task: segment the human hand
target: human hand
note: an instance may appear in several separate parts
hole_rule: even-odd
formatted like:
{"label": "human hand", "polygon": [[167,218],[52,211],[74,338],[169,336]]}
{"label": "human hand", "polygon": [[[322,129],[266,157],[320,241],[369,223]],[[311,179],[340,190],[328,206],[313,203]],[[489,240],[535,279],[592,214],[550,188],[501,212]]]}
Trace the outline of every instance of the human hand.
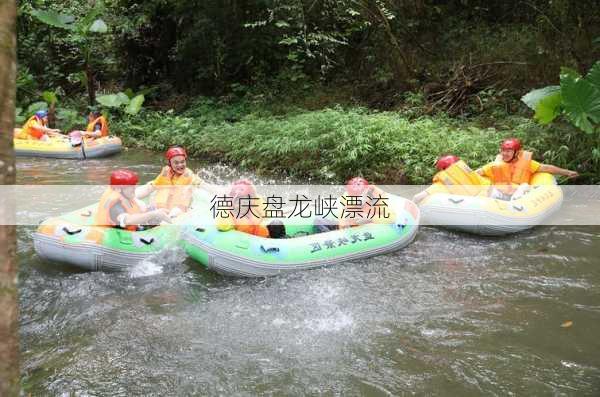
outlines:
{"label": "human hand", "polygon": [[577,171],[567,170],[566,174],[565,175],[567,178],[572,179],[570,178],[575,178],[579,176],[579,173]]}
{"label": "human hand", "polygon": [[171,223],[171,219],[169,216],[168,210],[167,210],[163,208],[161,208],[154,210],[153,213],[156,217],[159,220],[163,222]]}

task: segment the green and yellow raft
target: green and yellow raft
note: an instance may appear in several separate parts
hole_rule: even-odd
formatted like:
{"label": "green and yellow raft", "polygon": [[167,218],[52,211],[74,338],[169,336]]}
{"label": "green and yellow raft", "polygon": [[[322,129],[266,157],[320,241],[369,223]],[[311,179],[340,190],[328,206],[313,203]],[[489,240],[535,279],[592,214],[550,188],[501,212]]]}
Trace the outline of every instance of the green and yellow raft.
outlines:
{"label": "green and yellow raft", "polygon": [[38,255],[47,260],[65,263],[89,270],[125,270],[138,263],[155,256],[167,248],[172,248],[178,244],[181,227],[177,222],[182,222],[181,216],[174,224],[157,226],[148,230],[133,232],[122,229],[95,225],[94,220],[97,203],[87,207],[56,217],[45,220],[33,235],[34,247]]}
{"label": "green and yellow raft", "polygon": [[89,270],[125,270],[162,252],[182,245],[191,257],[210,269],[226,275],[253,277],[267,276],[330,265],[387,253],[402,248],[411,242],[417,233],[420,217],[419,209],[413,202],[391,194],[388,204],[395,214],[388,224],[369,224],[351,228],[315,234],[311,219],[306,225],[286,225],[286,232],[292,238],[280,239],[263,238],[234,230],[223,232],[217,230],[209,208],[210,201],[204,192],[194,195],[194,205],[191,211],[173,220],[173,224],[157,226],[147,230],[134,232],[111,227],[94,225],[96,204],[56,217],[45,220],[33,235],[34,247],[39,256],[47,260],[65,263]]}
{"label": "green and yellow raft", "polygon": [[184,248],[191,257],[208,268],[224,275],[243,277],[262,277],[332,265],[347,261],[360,259],[383,254],[403,248],[413,240],[417,233],[420,217],[419,208],[412,202],[401,197],[390,195],[389,204],[396,217],[387,224],[372,223],[351,228],[315,234],[311,221],[305,226],[286,225],[286,232],[292,238],[276,239],[259,237],[237,231],[219,232],[209,219],[201,219],[200,224],[209,226],[187,226],[182,235]]}

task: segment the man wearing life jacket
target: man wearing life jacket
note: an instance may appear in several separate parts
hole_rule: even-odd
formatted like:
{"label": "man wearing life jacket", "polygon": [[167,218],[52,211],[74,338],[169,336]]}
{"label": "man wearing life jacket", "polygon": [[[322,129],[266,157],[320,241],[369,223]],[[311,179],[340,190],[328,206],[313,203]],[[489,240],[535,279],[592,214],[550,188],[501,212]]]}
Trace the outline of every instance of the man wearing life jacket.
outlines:
{"label": "man wearing life jacket", "polygon": [[187,168],[187,154],[184,148],[179,146],[173,146],[166,151],[165,157],[167,162],[167,166],[163,167],[160,174],[152,181],[136,190],[136,197],[143,198],[156,191],[153,203],[158,208],[164,208],[170,211],[170,216],[174,217],[188,210],[192,201],[193,187],[201,185],[203,182],[194,172]]}
{"label": "man wearing life jacket", "polygon": [[[233,183],[228,196],[232,198],[233,210],[228,212],[228,216],[221,216],[217,217],[216,222],[217,229],[224,232],[234,229],[243,232],[262,237],[270,237],[269,229],[263,221],[264,213],[264,200],[258,194],[253,184],[248,179],[242,179]],[[246,200],[245,205],[241,205],[242,198]]]}
{"label": "man wearing life jacket", "polygon": [[88,116],[88,122],[85,133],[85,136],[89,138],[98,138],[105,137],[109,135],[108,123],[105,117],[98,111],[91,111]]}
{"label": "man wearing life jacket", "polygon": [[439,193],[448,193],[452,194],[473,196],[482,195],[487,195],[489,181],[483,178],[469,167],[467,164],[458,157],[453,155],[445,155],[437,159],[436,167],[438,171],[434,176],[430,187],[414,196],[412,200],[416,203],[420,202],[428,196]]}
{"label": "man wearing life jacket", "polygon": [[16,130],[15,138],[20,139],[24,139],[41,140],[45,141],[49,139],[49,136],[56,136],[61,135],[60,130],[47,127],[48,123],[48,114],[46,110],[40,110],[35,113],[23,126],[20,131]]}
{"label": "man wearing life jacket", "polygon": [[166,209],[159,209],[148,211],[143,203],[139,201],[135,198],[135,188],[138,182],[138,177],[136,173],[132,171],[124,169],[120,169],[112,172],[110,178],[110,187],[108,187],[101,197],[95,217],[95,224],[101,226],[106,226],[117,227],[132,231],[139,230],[141,225],[154,225],[164,222],[171,223]]}
{"label": "man wearing life jacket", "polygon": [[500,148],[500,156],[493,162],[488,164],[477,170],[480,175],[490,178],[493,188],[490,196],[494,198],[505,200],[517,199],[527,192],[530,188],[529,184],[531,176],[537,172],[542,172],[565,176],[569,178],[573,178],[579,175],[576,171],[567,170],[553,165],[543,164],[533,160],[531,152],[522,150],[520,139],[514,138],[509,138],[502,142]]}
{"label": "man wearing life jacket", "polygon": [[385,200],[386,196],[385,192],[378,187],[370,184],[367,180],[361,177],[354,177],[347,182],[345,194],[339,199],[342,206],[339,218],[339,229],[346,228],[369,223],[390,223],[394,221],[394,216],[390,207],[382,208],[387,204]]}

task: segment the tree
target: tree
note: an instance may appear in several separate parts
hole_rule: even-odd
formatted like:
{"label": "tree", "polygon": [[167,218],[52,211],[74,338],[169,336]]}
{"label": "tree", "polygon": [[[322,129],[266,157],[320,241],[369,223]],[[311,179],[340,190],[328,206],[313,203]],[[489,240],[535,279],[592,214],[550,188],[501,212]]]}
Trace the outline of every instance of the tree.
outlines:
{"label": "tree", "polygon": [[96,101],[96,86],[94,70],[94,58],[96,45],[95,38],[95,34],[104,34],[108,32],[108,28],[105,22],[98,17],[104,10],[103,5],[99,2],[82,18],[76,21],[75,16],[51,11],[33,9],[30,13],[40,21],[47,25],[69,31],[72,37],[72,42],[79,44],[81,49],[81,55],[83,59],[85,76],[84,82],[87,87],[89,102],[89,106],[94,106]]}
{"label": "tree", "polygon": [[[0,396],[17,396],[19,392],[19,376],[20,372],[19,359],[18,326],[18,305],[16,283],[17,266],[16,259],[16,229],[14,225],[0,225]],[[15,84],[16,74],[16,34],[16,5],[15,0],[0,0],[0,185],[11,184],[15,183],[15,173],[14,154],[12,146],[12,134],[14,123]],[[14,209],[3,203],[0,207],[0,219],[6,219],[8,215],[14,214]]]}

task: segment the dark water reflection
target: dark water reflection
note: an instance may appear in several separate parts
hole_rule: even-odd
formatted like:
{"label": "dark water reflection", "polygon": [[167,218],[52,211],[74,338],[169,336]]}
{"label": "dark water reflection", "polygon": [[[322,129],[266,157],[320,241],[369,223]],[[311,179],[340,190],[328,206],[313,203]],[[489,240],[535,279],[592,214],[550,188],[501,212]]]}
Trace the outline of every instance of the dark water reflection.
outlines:
{"label": "dark water reflection", "polygon": [[[511,238],[481,238],[423,227],[415,243],[397,253],[347,265],[265,279],[228,279],[203,270],[177,250],[125,273],[83,272],[37,259],[30,240],[31,228],[21,227],[18,232],[19,246],[23,380],[26,391],[36,395],[71,393],[85,395],[366,395],[373,396],[415,393],[437,395],[599,395],[600,381],[600,227],[571,228],[543,227]],[[147,180],[160,169],[157,156],[127,153],[107,162],[19,161],[19,183],[105,183],[105,174],[114,166],[155,163],[135,167]],[[238,175],[227,167],[207,167],[205,178],[215,183]],[[560,327],[566,321],[573,321],[572,327]]]}

